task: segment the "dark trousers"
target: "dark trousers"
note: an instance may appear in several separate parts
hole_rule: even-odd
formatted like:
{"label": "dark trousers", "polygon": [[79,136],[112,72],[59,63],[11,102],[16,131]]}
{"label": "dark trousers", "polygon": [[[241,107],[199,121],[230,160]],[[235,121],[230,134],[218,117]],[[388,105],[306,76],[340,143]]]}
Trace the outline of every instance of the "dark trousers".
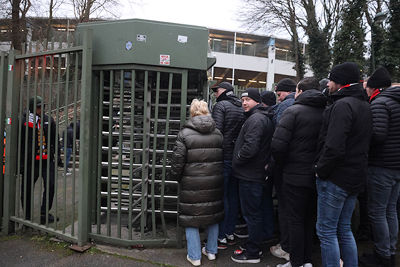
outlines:
{"label": "dark trousers", "polygon": [[[49,180],[48,191],[47,188],[47,162],[45,159],[42,164],[43,190],[42,200],[41,207],[41,213],[42,215],[46,214],[46,209],[47,193],[49,196],[48,211],[52,208],[54,198],[55,186],[55,169],[54,162],[50,163],[49,174]],[[39,161],[37,161],[34,166],[33,187],[32,186],[32,168],[33,167],[29,166],[23,170],[26,171],[26,206],[24,210],[25,212],[25,219],[30,220],[31,218],[31,197],[32,197],[31,193],[34,189],[34,185],[38,179],[40,175],[39,174]],[[25,174],[22,172],[21,193],[21,199],[22,207],[24,208],[25,185],[24,178]]]}
{"label": "dark trousers", "polygon": [[[239,180],[239,190],[241,209],[243,217],[247,224],[249,237],[245,246],[249,257],[258,258],[261,247],[261,244],[266,234],[273,231],[273,225],[270,225],[273,220],[273,212],[272,208],[266,215],[265,208],[265,199],[268,198],[272,199],[271,195],[268,196],[267,192],[271,192],[265,184],[243,180]],[[270,231],[266,230],[264,229],[270,229]]]}
{"label": "dark trousers", "polygon": [[274,168],[273,173],[273,177],[275,189],[277,194],[278,204],[278,218],[280,237],[280,244],[283,250],[287,252],[290,250],[289,243],[288,221],[286,207],[285,199],[285,195],[282,190],[283,183],[282,180],[282,167],[278,165],[277,164]]}
{"label": "dark trousers", "polygon": [[316,208],[317,196],[315,188],[307,187],[295,186],[284,183],[283,186],[282,191],[286,198],[288,221],[288,226],[290,250],[289,249],[291,265],[294,266],[301,266],[306,263],[311,263],[313,238],[315,230],[316,214]]}

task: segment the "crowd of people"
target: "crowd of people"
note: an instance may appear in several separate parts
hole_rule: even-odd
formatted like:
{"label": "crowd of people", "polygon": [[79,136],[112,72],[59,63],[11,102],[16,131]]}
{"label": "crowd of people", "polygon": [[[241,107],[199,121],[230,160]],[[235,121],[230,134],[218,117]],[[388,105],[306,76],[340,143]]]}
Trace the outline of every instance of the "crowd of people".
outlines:
{"label": "crowd of people", "polygon": [[[171,175],[180,182],[179,222],[185,228],[187,244],[187,260],[195,266],[200,266],[202,253],[210,260],[215,260],[219,249],[225,249],[238,243],[234,234],[239,213],[243,217],[247,226],[248,236],[245,244],[236,249],[230,258],[236,263],[260,263],[263,244],[279,232],[279,244],[270,247],[271,254],[288,261],[278,267],[302,266],[311,267],[316,263],[312,255],[315,232],[320,241],[322,266],[395,266],[396,246],[398,235],[397,203],[400,189],[400,86],[393,84],[387,70],[381,66],[363,83],[357,63],[347,62],[332,67],[327,80],[319,81],[313,77],[301,79],[298,83],[288,77],[278,82],[274,92],[248,88],[238,99],[230,83],[223,82],[211,87],[217,100],[210,115],[206,101],[194,99],[190,108],[190,119],[179,133],[173,153]],[[360,194],[364,195],[367,216],[363,224],[369,226],[374,247],[371,254],[358,255],[357,246],[351,227],[351,222],[357,199]],[[278,198],[278,225],[274,227],[273,191]],[[199,234],[199,228],[207,229],[207,241],[203,248]]]}

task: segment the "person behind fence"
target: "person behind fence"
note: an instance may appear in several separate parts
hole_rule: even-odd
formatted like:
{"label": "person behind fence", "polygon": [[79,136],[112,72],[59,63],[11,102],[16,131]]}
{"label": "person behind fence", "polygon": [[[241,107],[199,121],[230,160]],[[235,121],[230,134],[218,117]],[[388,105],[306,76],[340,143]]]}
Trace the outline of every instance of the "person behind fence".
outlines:
{"label": "person behind fence", "polygon": [[[21,121],[21,154],[20,158],[21,162],[21,202],[24,209],[24,216],[26,220],[30,220],[32,215],[31,206],[33,188],[32,187],[32,179],[35,184],[39,177],[43,177],[43,193],[40,211],[40,222],[41,224],[54,222],[55,218],[51,213],[47,213],[52,207],[55,189],[55,145],[58,140],[56,137],[56,125],[52,117],[44,114],[44,106],[43,99],[39,96],[29,99],[29,112],[24,114]],[[25,146],[27,149],[25,152]]]}
{"label": "person behind fence", "polygon": [[328,85],[333,104],[326,108],[323,115],[323,120],[318,143],[318,154],[315,168],[317,175],[316,183],[318,196],[317,203],[317,234],[320,240],[322,262],[323,266],[339,266],[342,258],[345,267],[358,267],[358,259],[357,246],[351,228],[351,219],[355,206],[357,194],[363,190],[366,182],[369,144],[372,131],[372,117],[369,105],[365,98],[365,93],[360,82],[360,74],[358,64],[347,62],[333,67],[330,72]]}
{"label": "person behind fence", "polygon": [[[224,217],[223,196],[224,177],[223,176],[223,137],[209,113],[208,107],[206,101],[194,99],[191,104],[190,109],[190,118],[179,133],[173,150],[171,168],[171,178],[175,179],[179,182],[181,189],[179,196],[179,224],[185,228],[187,244],[187,260],[193,265],[198,267],[201,263],[201,254],[206,255],[209,260],[215,260],[217,252],[218,223],[222,221]],[[201,248],[199,232],[200,227],[206,227],[208,232],[207,242],[205,247]]]}
{"label": "person behind fence", "polygon": [[246,243],[231,256],[232,260],[239,263],[259,263],[262,252],[261,248],[262,242],[271,238],[273,233],[272,179],[266,179],[266,169],[270,159],[270,145],[274,128],[272,120],[273,114],[268,111],[268,107],[263,107],[261,97],[257,88],[249,88],[241,95],[242,105],[247,118],[242,127],[236,142],[233,154],[233,174],[239,181],[239,195],[242,214],[247,224],[249,236]]}
{"label": "person behind fence", "polygon": [[67,141],[65,145],[63,141],[62,145],[62,150],[66,144],[66,155],[65,167],[67,171],[66,174],[69,175],[71,174],[71,171],[69,167],[69,163],[72,155],[73,150],[74,136],[74,131],[76,131],[76,139],[79,139],[80,122],[78,121],[77,120],[76,126],[77,126],[75,130],[74,129],[74,124],[72,121],[70,124],[67,128],[63,134],[63,140]]}
{"label": "person behind fence", "polygon": [[319,90],[319,83],[317,79],[312,77],[302,79],[297,86],[294,104],[285,110],[277,127],[274,133],[271,145],[273,157],[283,169],[282,180],[283,178],[282,192],[285,196],[288,222],[290,257],[290,261],[285,264],[277,265],[282,267],[299,266],[312,266],[312,247],[314,234],[316,213],[316,197],[315,174],[313,166],[317,151],[318,137],[322,122],[322,116],[326,103],[326,98]]}
{"label": "person behind fence", "polygon": [[398,220],[396,207],[400,189],[400,86],[391,86],[391,78],[389,72],[383,67],[376,69],[367,82],[366,89],[369,98],[373,121],[373,128],[372,137],[368,161],[368,209],[373,238],[374,248],[372,254],[366,254],[361,257],[360,262],[364,266],[395,266],[396,246],[398,238]]}
{"label": "person behind fence", "polygon": [[224,166],[223,175],[224,173],[224,207],[225,215],[224,219],[219,225],[218,248],[221,249],[226,249],[228,245],[233,245],[236,243],[234,237],[235,226],[237,220],[239,207],[238,182],[236,178],[232,176],[232,157],[234,145],[244,120],[242,105],[241,101],[235,95],[233,91],[233,86],[227,82],[221,82],[221,83],[212,87],[212,89],[216,98],[216,103],[212,110],[212,115],[217,127],[223,135],[223,144]]}

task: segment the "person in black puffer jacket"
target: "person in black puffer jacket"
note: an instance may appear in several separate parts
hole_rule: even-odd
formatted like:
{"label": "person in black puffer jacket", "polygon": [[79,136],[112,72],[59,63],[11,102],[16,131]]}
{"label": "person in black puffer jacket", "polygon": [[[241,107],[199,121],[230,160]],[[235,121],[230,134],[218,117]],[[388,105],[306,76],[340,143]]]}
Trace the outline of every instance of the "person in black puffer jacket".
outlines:
{"label": "person in black puffer jacket", "polygon": [[268,112],[268,108],[261,105],[261,97],[257,88],[249,88],[242,95],[242,105],[247,119],[243,125],[236,142],[233,157],[233,174],[239,181],[239,192],[242,214],[247,224],[249,236],[244,250],[239,253],[236,253],[231,257],[233,261],[241,263],[256,263],[260,262],[260,246],[262,241],[271,238],[273,231],[272,187],[271,180],[266,181],[266,168],[270,158],[270,145],[274,128],[272,120],[273,113]]}
{"label": "person in black puffer jacket", "polygon": [[217,127],[223,135],[223,143],[224,165],[223,173],[224,177],[224,207],[225,215],[224,219],[219,226],[219,235],[218,237],[219,249],[223,249],[227,248],[227,245],[235,245],[234,235],[235,227],[238,215],[239,208],[238,185],[237,179],[232,176],[232,157],[234,145],[244,120],[244,116],[241,101],[233,94],[233,86],[227,82],[223,82],[211,88],[215,95],[217,103],[213,106],[212,115]]}
{"label": "person in black puffer jacket", "polygon": [[179,181],[181,188],[179,199],[179,222],[181,226],[185,227],[188,251],[187,260],[196,266],[200,265],[201,253],[202,253],[199,234],[199,227],[208,227],[208,234],[207,245],[203,249],[203,253],[207,255],[209,259],[215,259],[215,255],[217,251],[218,223],[224,218],[223,203],[223,154],[222,147],[223,137],[219,130],[215,128],[215,123],[209,114],[206,102],[194,99],[191,104],[190,110],[191,118],[187,122],[179,133],[173,150],[172,161],[171,177]]}
{"label": "person in black puffer jacket", "polygon": [[317,151],[318,137],[322,122],[322,116],[327,100],[325,96],[318,90],[319,86],[318,80],[314,78],[305,78],[299,82],[297,86],[295,100],[294,104],[285,110],[277,127],[274,133],[271,145],[273,157],[283,170],[283,180],[282,193],[285,199],[288,222],[290,260],[291,266],[302,266],[307,263],[311,263],[313,238],[315,222],[316,204],[315,174],[313,166]]}
{"label": "person in black puffer jacket", "polygon": [[328,86],[333,104],[327,107],[324,112],[318,147],[319,151],[315,168],[318,176],[316,180],[318,196],[317,234],[321,242],[322,266],[338,266],[341,258],[345,266],[358,266],[357,246],[351,230],[351,219],[358,193],[365,188],[367,169],[369,144],[372,131],[372,118],[370,109],[365,97],[365,92],[360,83],[360,74],[358,64],[349,62],[334,66],[330,72]]}
{"label": "person in black puffer jacket", "polygon": [[365,254],[360,261],[366,266],[395,266],[396,245],[398,237],[398,226],[396,206],[400,188],[400,86],[391,87],[391,78],[389,72],[383,67],[376,70],[367,81],[366,87],[366,91],[370,99],[370,106],[372,114],[373,124],[373,128],[368,165],[368,207],[369,219],[372,231],[374,246],[374,250],[372,254]]}

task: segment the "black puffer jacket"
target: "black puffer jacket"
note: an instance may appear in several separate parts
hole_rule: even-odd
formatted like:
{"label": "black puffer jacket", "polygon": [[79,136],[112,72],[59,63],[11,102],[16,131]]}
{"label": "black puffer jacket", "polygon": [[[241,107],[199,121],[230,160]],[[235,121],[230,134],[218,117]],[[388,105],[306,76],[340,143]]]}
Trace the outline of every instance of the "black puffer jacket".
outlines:
{"label": "black puffer jacket", "polygon": [[283,179],[286,183],[297,186],[315,187],[315,174],[314,167],[315,158],[317,153],[318,137],[322,123],[323,113],[327,99],[319,90],[307,90],[297,97],[293,105],[289,107],[285,110],[277,127],[274,133],[271,146],[274,159],[283,167]]}
{"label": "black puffer jacket", "polygon": [[369,165],[393,169],[400,169],[400,86],[388,88],[383,91],[371,101],[371,109],[373,121],[373,130],[369,158]]}
{"label": "black puffer jacket", "polygon": [[244,123],[235,144],[234,154],[232,164],[233,172],[233,176],[240,179],[257,182],[265,182],[266,172],[265,168],[270,159],[270,146],[274,128],[272,120],[273,114],[268,112],[269,108],[258,105],[245,114],[248,118]]}
{"label": "black puffer jacket", "polygon": [[329,180],[346,191],[351,194],[361,192],[365,185],[368,160],[368,152],[372,130],[372,117],[369,105],[365,98],[365,92],[361,85],[357,84],[343,89],[332,94],[331,97],[334,102],[325,110],[323,122],[319,139],[319,155],[316,166],[316,172],[321,179]]}
{"label": "black puffer jacket", "polygon": [[242,125],[245,119],[243,112],[241,101],[234,95],[232,91],[229,91],[222,94],[217,98],[217,102],[214,106],[212,112],[212,116],[216,124],[216,126],[222,134],[224,139],[223,142],[223,148],[224,160],[232,160],[232,156],[235,142],[240,131]]}
{"label": "black puffer jacket", "polygon": [[223,159],[222,144],[223,138],[219,130],[215,128],[215,123],[210,116],[195,116],[188,121],[178,135],[172,157],[172,163],[171,176],[180,182],[181,187],[179,209],[179,221],[182,227],[197,227],[211,225],[219,222],[224,218],[223,205]]}

